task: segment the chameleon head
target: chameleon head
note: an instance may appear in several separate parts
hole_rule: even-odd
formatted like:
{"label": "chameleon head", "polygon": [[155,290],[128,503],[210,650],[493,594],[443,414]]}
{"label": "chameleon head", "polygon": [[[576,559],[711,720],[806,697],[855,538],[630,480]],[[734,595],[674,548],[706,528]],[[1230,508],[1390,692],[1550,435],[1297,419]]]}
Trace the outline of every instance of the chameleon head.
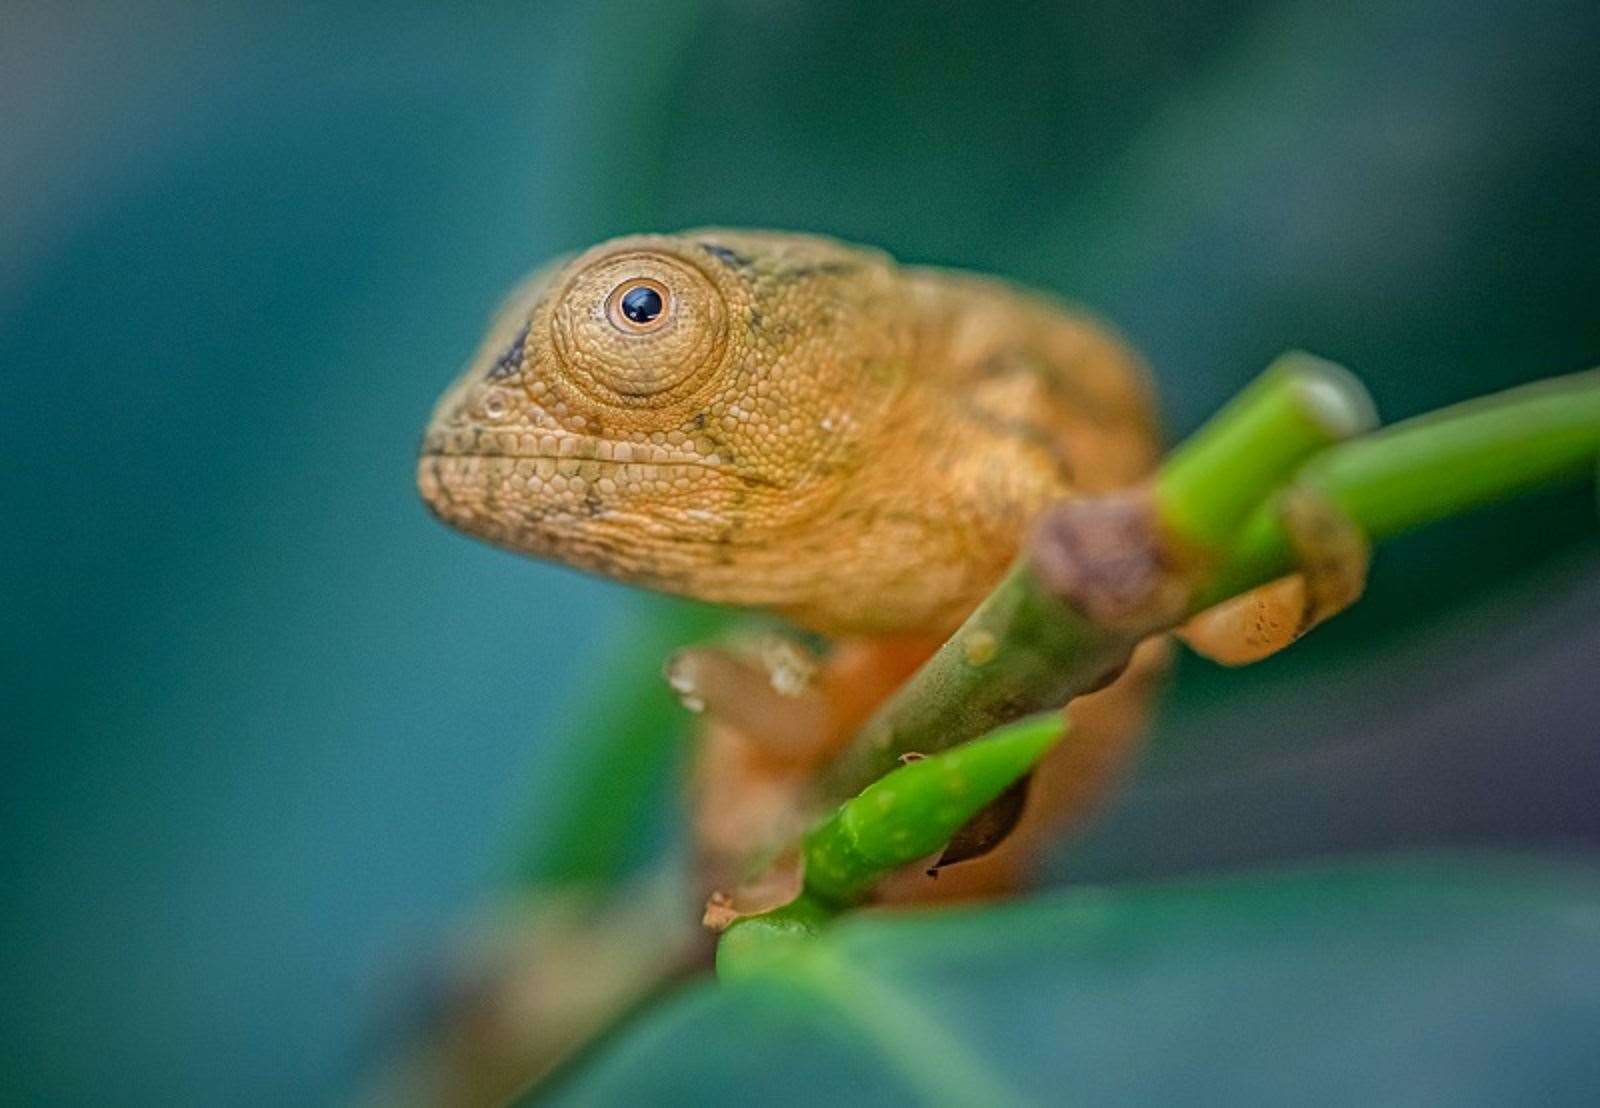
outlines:
{"label": "chameleon head", "polygon": [[513,293],[464,373],[439,401],[426,434],[419,463],[419,486],[425,502],[444,521],[491,542],[617,578],[709,599],[741,603],[783,603],[785,585],[781,569],[753,570],[755,562],[781,566],[785,542],[823,511],[868,449],[910,361],[911,324],[898,325],[892,264],[881,254],[810,236],[707,230],[617,239],[544,268]]}

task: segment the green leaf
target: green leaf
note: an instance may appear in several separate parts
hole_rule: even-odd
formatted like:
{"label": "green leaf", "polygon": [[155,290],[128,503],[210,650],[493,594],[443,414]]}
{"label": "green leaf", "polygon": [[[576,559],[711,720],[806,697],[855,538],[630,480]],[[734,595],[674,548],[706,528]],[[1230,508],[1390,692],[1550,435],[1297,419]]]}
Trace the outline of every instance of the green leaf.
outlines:
{"label": "green leaf", "polygon": [[1600,870],[1573,862],[1528,856],[1451,854],[1329,864],[1294,871],[1110,889],[1082,888],[1000,908],[920,913],[863,913],[731,983],[693,986],[643,1019],[554,1093],[568,1103],[869,1103],[974,1104],[1035,1103],[1592,1103],[1600,1066]]}
{"label": "green leaf", "polygon": [[661,673],[663,661],[676,647],[716,635],[734,619],[727,610],[663,597],[641,597],[622,650],[606,662],[585,699],[586,705],[551,745],[563,753],[560,767],[542,766],[532,786],[540,796],[539,815],[517,847],[512,873],[518,884],[536,887],[570,883],[607,885],[617,882],[650,853],[652,834],[668,806],[663,795],[679,762],[691,717],[680,707]]}

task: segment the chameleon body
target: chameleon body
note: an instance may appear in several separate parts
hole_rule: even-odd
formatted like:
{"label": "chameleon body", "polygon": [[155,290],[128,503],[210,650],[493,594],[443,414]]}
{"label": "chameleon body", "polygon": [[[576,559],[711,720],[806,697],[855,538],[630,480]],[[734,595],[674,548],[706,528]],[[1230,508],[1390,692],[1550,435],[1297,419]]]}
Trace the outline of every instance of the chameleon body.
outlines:
{"label": "chameleon body", "polygon": [[1005,571],[1037,510],[1053,498],[1128,485],[1149,471],[1158,451],[1152,401],[1142,363],[1109,329],[1041,295],[963,272],[901,266],[878,251],[815,236],[710,229],[617,239],[543,268],[513,293],[465,371],[439,402],[425,436],[418,471],[420,493],[440,519],[501,546],[636,584],[710,601],[769,609],[826,635],[937,633],[951,629]]}

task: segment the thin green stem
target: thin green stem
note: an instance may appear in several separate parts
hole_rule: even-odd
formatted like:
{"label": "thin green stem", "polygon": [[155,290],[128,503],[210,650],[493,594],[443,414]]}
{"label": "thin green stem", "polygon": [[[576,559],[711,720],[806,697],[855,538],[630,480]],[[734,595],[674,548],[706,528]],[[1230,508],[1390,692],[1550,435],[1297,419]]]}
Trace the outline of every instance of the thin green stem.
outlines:
{"label": "thin green stem", "polygon": [[[831,1003],[863,1040],[873,1045],[915,1092],[920,1102],[931,1106],[1005,1108],[1028,1104],[993,1065],[976,1052],[967,1036],[958,1035],[938,1020],[936,1010],[858,962],[849,961],[824,945],[815,947],[786,980],[795,981]],[[928,1063],[936,1057],[937,1067]]]}
{"label": "thin green stem", "polygon": [[[1600,370],[1592,370],[1525,386],[1430,413],[1330,449],[1310,462],[1297,476],[1294,484],[1318,490],[1376,541],[1541,486],[1586,479],[1600,456]],[[1236,538],[1228,560],[1197,603],[1207,606],[1292,570],[1292,551],[1273,499],[1258,507]]]}
{"label": "thin green stem", "polygon": [[941,849],[958,830],[1033,766],[1066,732],[1066,720],[1058,712],[1018,722],[946,752],[908,763],[873,783],[814,828],[805,838],[805,887],[819,899],[840,905],[858,900],[886,873]]}
{"label": "thin green stem", "polygon": [[[804,896],[793,904],[734,924],[722,937],[717,954],[717,977],[722,984],[736,988],[746,983],[775,978],[785,989],[806,991],[832,1009],[843,1032],[874,1051],[906,1082],[921,1104],[1005,1106],[1026,1103],[987,1059],[973,1052],[969,1044],[937,1019],[937,1012],[827,942],[812,942],[820,926],[818,912],[825,912]],[[938,1060],[938,1066],[929,1066],[930,1057]]]}
{"label": "thin green stem", "polygon": [[1162,522],[1172,534],[1205,551],[1224,549],[1259,503],[1281,484],[1283,477],[1317,451],[1369,429],[1376,423],[1375,409],[1364,387],[1342,367],[1298,350],[1284,355],[1166,459],[1155,482],[1155,495]]}
{"label": "thin green stem", "polygon": [[831,763],[820,782],[821,799],[832,803],[853,795],[895,768],[903,754],[937,752],[986,732],[1014,718],[1060,706],[1102,674],[1121,663],[1138,639],[1107,634],[1042,587],[1029,568],[1020,565],[918,672],[880,709],[841,755]]}
{"label": "thin green stem", "polygon": [[761,972],[802,952],[839,911],[863,898],[878,880],[900,867],[938,851],[966,823],[1034,765],[1066,733],[1066,720],[1057,712],[1013,724],[947,752],[911,762],[886,775],[817,823],[804,839],[804,885],[798,898],[773,910],[735,921],[719,940],[716,959],[718,977],[726,982]]}
{"label": "thin green stem", "polygon": [[716,952],[716,972],[720,980],[733,981],[764,971],[802,950],[835,916],[837,908],[803,891],[794,901],[766,912],[735,921],[719,939]]}

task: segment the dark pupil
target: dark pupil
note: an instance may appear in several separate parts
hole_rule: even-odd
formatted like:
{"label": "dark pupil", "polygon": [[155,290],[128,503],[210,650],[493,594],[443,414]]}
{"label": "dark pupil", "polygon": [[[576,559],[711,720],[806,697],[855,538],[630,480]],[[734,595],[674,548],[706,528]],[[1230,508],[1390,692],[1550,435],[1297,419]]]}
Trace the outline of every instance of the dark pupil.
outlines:
{"label": "dark pupil", "polygon": [[647,286],[642,286],[633,289],[624,294],[620,302],[621,309],[626,318],[637,324],[648,324],[660,316],[663,306],[662,299],[658,292]]}

